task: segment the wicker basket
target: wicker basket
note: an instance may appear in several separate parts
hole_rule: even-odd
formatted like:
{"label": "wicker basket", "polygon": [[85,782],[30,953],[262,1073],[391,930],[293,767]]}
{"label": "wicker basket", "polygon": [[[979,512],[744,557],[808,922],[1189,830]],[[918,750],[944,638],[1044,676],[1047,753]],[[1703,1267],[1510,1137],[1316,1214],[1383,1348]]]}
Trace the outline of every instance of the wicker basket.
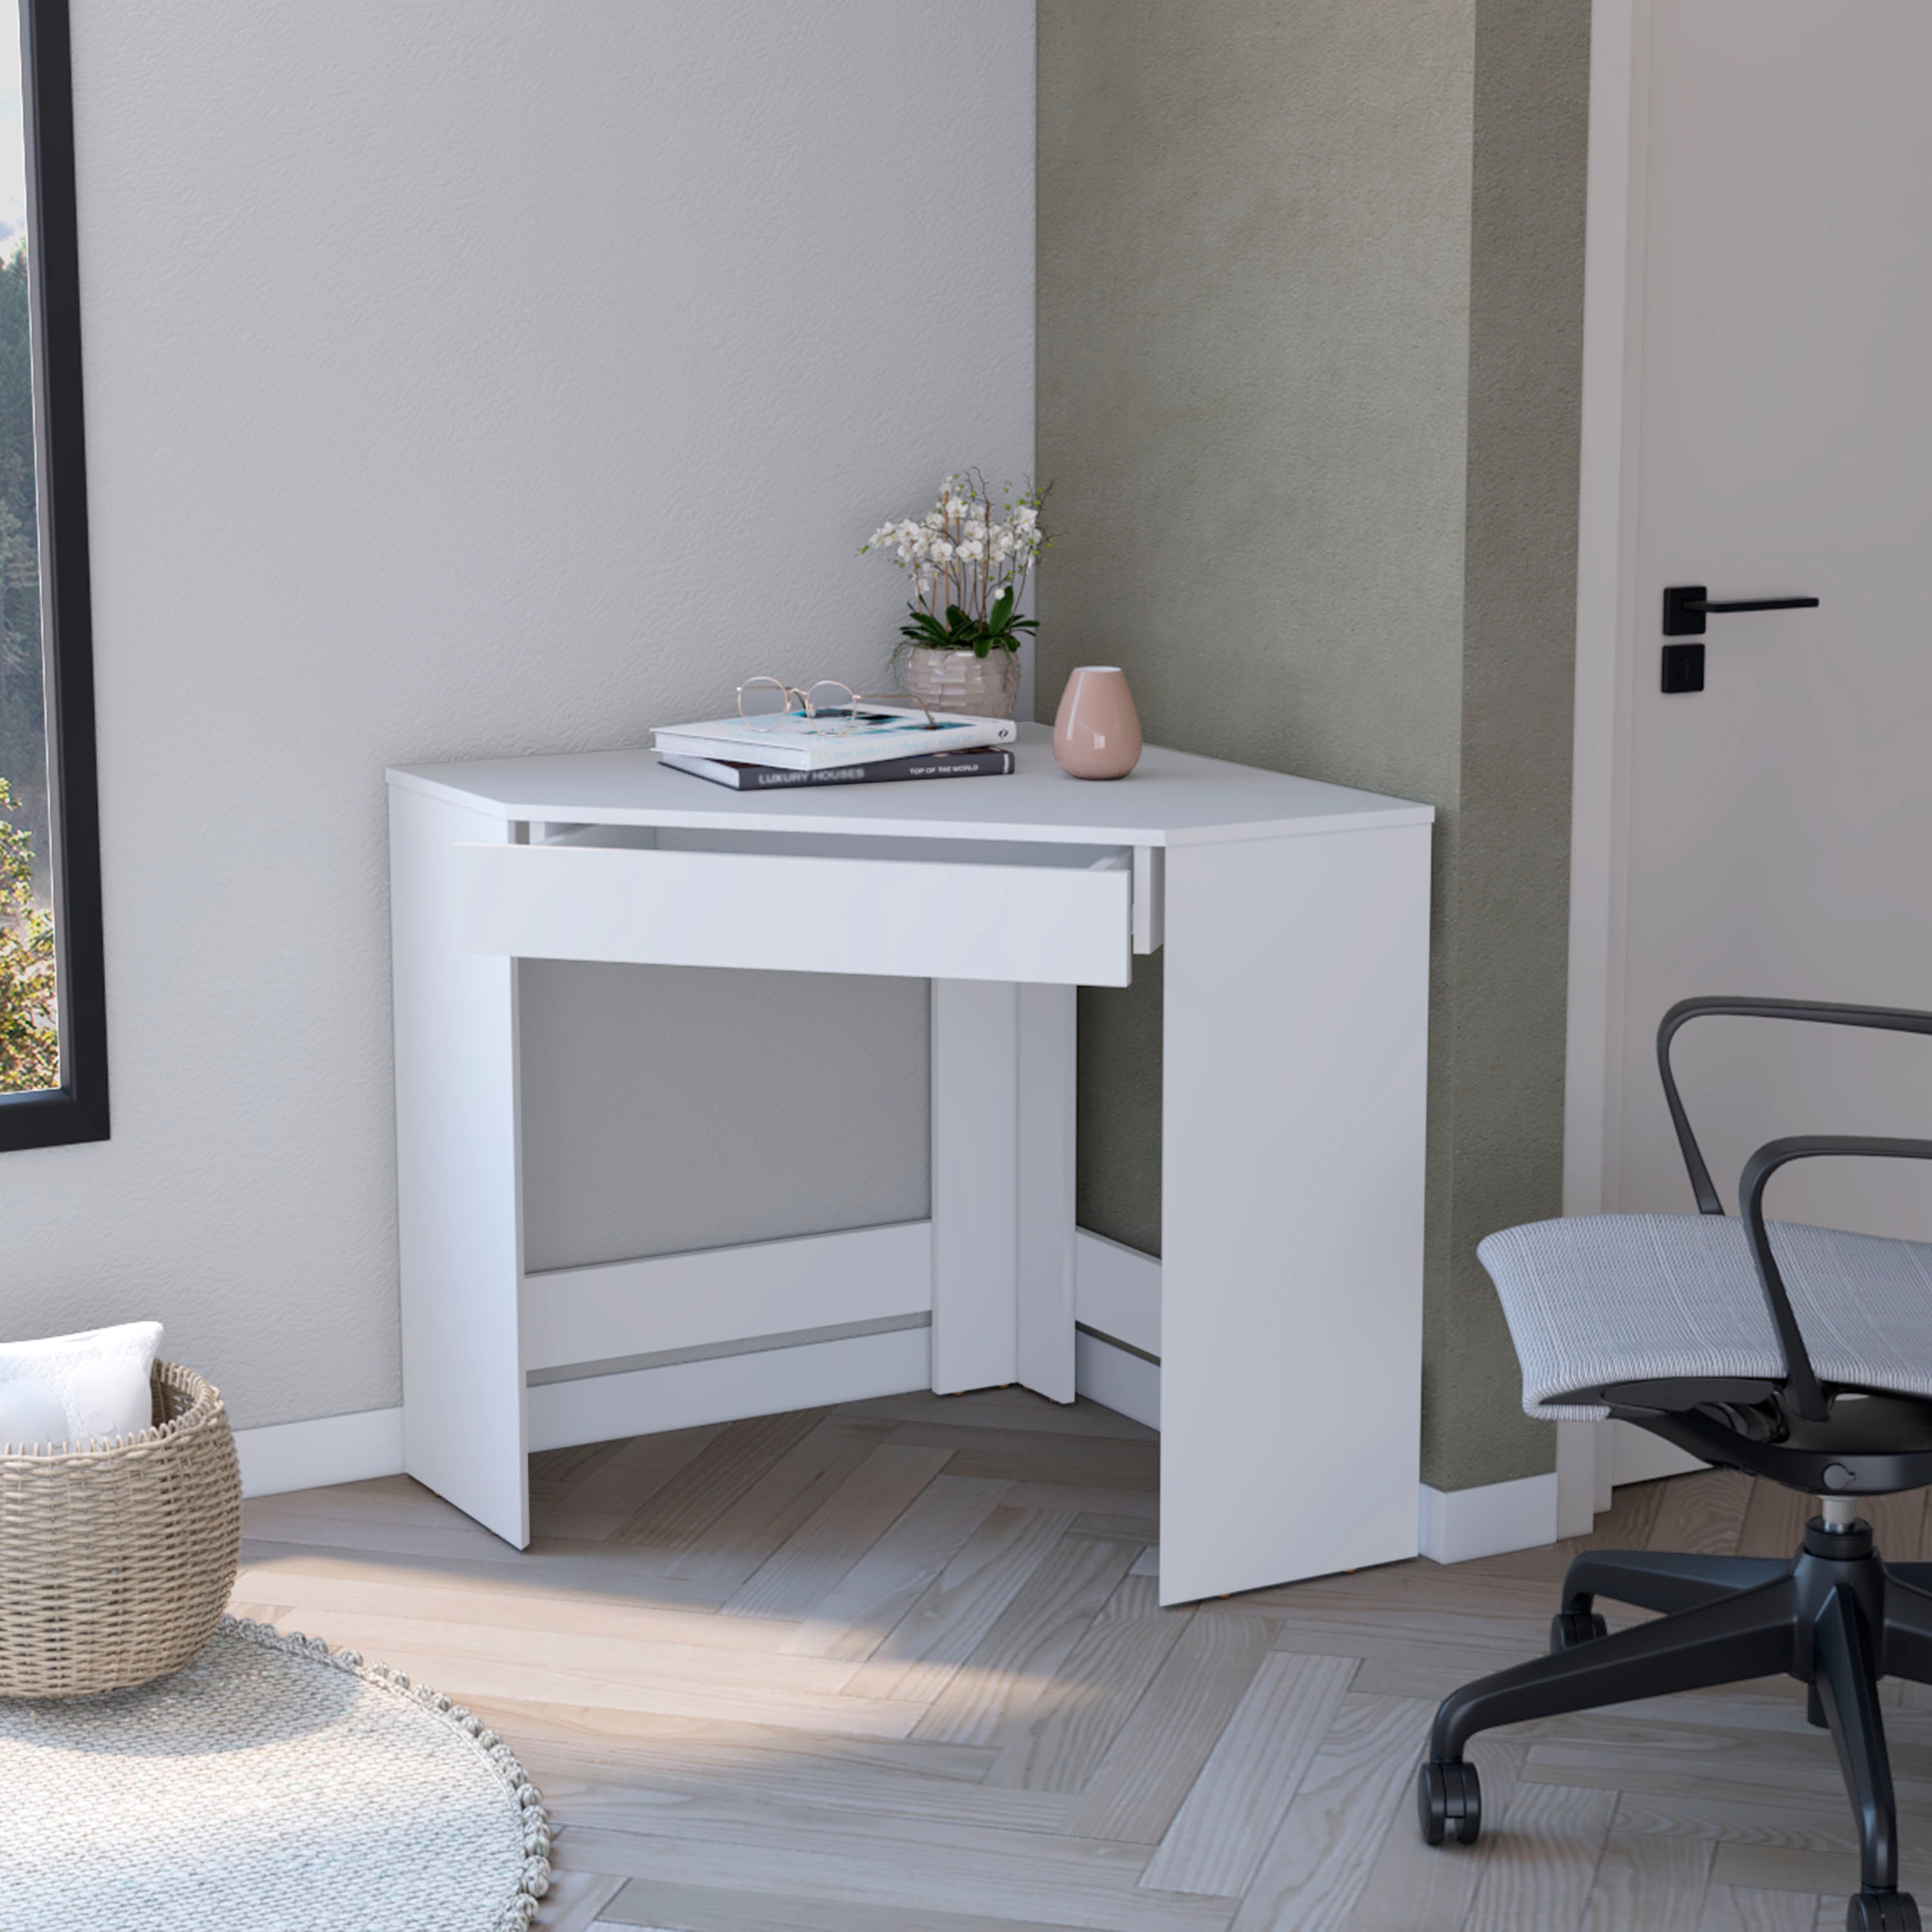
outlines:
{"label": "wicker basket", "polygon": [[37,1699],[80,1695],[140,1684],[178,1667],[198,1653],[216,1629],[237,1576],[241,1530],[240,1482],[235,1443],[218,1391],[186,1368],[157,1361],[152,1373],[154,1426],[98,1449],[43,1455],[0,1454],[0,1696]]}

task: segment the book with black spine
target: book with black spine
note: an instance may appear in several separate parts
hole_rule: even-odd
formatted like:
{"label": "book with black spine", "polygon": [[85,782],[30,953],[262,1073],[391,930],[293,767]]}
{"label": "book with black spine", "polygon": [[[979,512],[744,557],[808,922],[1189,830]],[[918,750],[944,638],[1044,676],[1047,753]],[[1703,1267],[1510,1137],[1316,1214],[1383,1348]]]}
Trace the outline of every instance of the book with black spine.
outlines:
{"label": "book with black spine", "polygon": [[1010,774],[1016,769],[1013,751],[1002,747],[934,754],[808,770],[796,770],[659,752],[660,762],[668,766],[740,791],[868,783],[954,778]]}

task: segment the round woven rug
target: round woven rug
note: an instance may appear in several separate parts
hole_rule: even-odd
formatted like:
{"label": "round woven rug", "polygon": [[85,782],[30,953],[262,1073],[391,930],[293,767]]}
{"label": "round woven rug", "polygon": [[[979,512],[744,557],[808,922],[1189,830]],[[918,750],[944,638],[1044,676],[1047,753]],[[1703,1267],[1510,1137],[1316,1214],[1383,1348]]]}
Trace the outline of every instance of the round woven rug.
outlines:
{"label": "round woven rug", "polygon": [[91,1698],[42,1702],[0,1699],[0,1780],[10,1816],[0,1848],[0,1922],[87,1932],[524,1932],[548,1884],[548,1827],[537,1792],[497,1736],[451,1700],[349,1652],[247,1621],[226,1618],[206,1648],[190,1665],[154,1684]]}

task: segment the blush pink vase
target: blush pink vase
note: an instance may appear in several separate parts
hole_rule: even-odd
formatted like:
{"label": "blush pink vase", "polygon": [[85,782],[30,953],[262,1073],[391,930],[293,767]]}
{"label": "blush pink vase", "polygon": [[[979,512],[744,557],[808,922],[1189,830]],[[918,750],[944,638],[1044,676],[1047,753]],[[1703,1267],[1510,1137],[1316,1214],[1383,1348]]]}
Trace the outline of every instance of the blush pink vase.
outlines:
{"label": "blush pink vase", "polygon": [[1072,670],[1059,706],[1054,728],[1054,752],[1058,763],[1070,776],[1084,779],[1116,779],[1132,771],[1141,755],[1143,740],[1137,710],[1123,671],[1117,667],[1084,666]]}

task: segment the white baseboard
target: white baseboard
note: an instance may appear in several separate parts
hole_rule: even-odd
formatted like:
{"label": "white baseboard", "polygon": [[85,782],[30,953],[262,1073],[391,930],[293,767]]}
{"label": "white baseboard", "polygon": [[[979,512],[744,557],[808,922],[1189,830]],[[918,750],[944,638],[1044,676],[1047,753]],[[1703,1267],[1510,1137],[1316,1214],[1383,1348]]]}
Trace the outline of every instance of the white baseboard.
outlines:
{"label": "white baseboard", "polygon": [[931,1388],[931,1329],[920,1327],[535,1385],[527,1390],[527,1443],[532,1452],[741,1418]]}
{"label": "white baseboard", "polygon": [[[1419,1540],[1420,1553],[1443,1564],[1551,1544],[1558,1538],[1558,1478],[1554,1473],[1452,1492],[1420,1486]],[[1160,1426],[1160,1366],[1083,1328],[1076,1335],[1076,1388],[1078,1394],[1156,1430]]]}
{"label": "white baseboard", "polygon": [[1421,1485],[1419,1532],[1420,1553],[1439,1563],[1451,1563],[1516,1550],[1546,1546],[1557,1540],[1558,1486],[1556,1472],[1449,1492]]}
{"label": "white baseboard", "polygon": [[1083,1329],[1076,1334],[1076,1392],[1151,1429],[1160,1427],[1160,1369],[1158,1364]]}
{"label": "white baseboard", "polygon": [[[533,1451],[800,1408],[904,1393],[930,1388],[930,1329],[920,1328],[541,1385],[529,1390],[528,1447]],[[244,1497],[262,1496],[404,1473],[402,1411],[400,1407],[236,1431]]]}
{"label": "white baseboard", "polygon": [[236,1431],[244,1497],[260,1496],[399,1474],[404,1471],[402,1408],[396,1407]]}

